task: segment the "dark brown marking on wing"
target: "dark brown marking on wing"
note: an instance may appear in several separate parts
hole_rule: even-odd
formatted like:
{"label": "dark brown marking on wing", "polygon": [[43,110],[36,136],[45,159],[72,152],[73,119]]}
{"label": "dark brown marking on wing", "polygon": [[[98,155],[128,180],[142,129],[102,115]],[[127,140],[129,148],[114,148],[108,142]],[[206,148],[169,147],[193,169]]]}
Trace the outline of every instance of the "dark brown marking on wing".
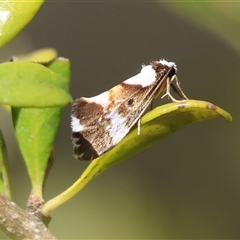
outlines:
{"label": "dark brown marking on wing", "polygon": [[78,160],[90,160],[95,158],[99,156],[98,154],[92,145],[87,139],[83,137],[83,135],[78,132],[74,132],[72,133],[73,145],[73,153],[74,157]]}
{"label": "dark brown marking on wing", "polygon": [[88,123],[90,116],[93,115],[96,117],[100,117],[102,114],[103,108],[101,105],[94,102],[89,102],[84,98],[81,98],[77,99],[73,102],[72,107],[71,114],[76,117],[76,118],[81,119],[81,124],[84,125],[87,123]]}
{"label": "dark brown marking on wing", "polygon": [[[110,135],[106,130],[106,127],[112,124],[111,119],[107,118],[104,113],[104,109],[101,105],[94,102],[88,102],[86,98],[80,98],[75,100],[72,106],[72,110],[71,112],[74,117],[78,118],[81,125],[86,127],[80,132],[73,132],[72,136],[73,140],[74,148],[74,155],[77,159],[87,160],[91,160],[102,154],[102,153],[112,145],[112,139]],[[76,156],[81,156],[77,157]]]}
{"label": "dark brown marking on wing", "polygon": [[176,74],[176,69],[172,66],[170,67],[166,65],[164,65],[156,61],[152,61],[151,63],[150,61],[150,64],[152,67],[156,72],[156,79],[160,79],[164,77],[165,76],[171,77],[170,78]]}
{"label": "dark brown marking on wing", "polygon": [[129,107],[130,106],[133,105],[134,101],[134,99],[132,98],[130,98],[127,103]]}

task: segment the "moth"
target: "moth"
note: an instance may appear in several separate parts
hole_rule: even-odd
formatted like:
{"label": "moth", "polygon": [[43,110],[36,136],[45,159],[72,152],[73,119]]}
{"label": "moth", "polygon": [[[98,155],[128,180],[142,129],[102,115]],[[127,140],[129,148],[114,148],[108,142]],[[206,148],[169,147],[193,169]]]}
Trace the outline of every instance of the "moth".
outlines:
{"label": "moth", "polygon": [[[170,94],[170,88],[172,87],[174,91],[178,93],[183,99],[187,99],[180,86],[180,83],[176,75],[177,71],[177,67],[175,63],[162,59],[159,61],[153,61],[147,66],[143,65],[140,73],[126,80],[120,84],[115,86],[109,90],[102,93],[96,96],[89,98],[82,97],[75,100],[72,105],[71,112],[72,141],[73,143],[74,157],[78,160],[92,160],[108,151],[120,142],[127,134],[134,125],[138,122],[148,106],[156,99],[161,92],[166,91],[162,98],[167,96],[176,103],[184,100],[177,100]],[[172,84],[175,82],[176,86]]]}

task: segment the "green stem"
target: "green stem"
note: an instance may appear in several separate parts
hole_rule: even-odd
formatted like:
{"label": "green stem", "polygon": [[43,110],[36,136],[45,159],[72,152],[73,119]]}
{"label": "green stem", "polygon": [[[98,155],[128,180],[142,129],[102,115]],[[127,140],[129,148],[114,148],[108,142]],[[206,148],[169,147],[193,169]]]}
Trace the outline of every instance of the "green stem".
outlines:
{"label": "green stem", "polygon": [[70,199],[74,196],[91,180],[97,175],[99,175],[95,173],[99,173],[100,167],[100,165],[98,163],[98,159],[94,159],[96,160],[92,161],[84,172],[75,183],[66,190],[57,196],[45,203],[41,211],[44,216],[49,216],[52,210],[53,210],[62,204]]}

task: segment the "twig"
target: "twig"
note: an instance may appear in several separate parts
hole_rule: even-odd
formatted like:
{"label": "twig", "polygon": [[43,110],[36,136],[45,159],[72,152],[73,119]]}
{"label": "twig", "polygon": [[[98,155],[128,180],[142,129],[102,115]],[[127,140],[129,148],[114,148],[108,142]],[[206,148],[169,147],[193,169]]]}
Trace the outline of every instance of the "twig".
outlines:
{"label": "twig", "polygon": [[49,229],[45,226],[41,220],[32,214],[26,212],[15,204],[15,203],[7,199],[4,195],[0,194],[0,229],[4,231],[7,235],[13,239],[21,240],[30,239],[40,239],[57,240],[57,238],[50,233]]}

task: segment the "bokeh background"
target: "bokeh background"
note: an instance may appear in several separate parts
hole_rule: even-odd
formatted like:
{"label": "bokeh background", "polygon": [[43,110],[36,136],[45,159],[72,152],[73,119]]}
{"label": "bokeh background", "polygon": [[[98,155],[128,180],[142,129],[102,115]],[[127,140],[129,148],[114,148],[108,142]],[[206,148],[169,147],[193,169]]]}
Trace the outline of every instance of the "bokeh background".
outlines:
{"label": "bokeh background", "polygon": [[[52,212],[51,231],[60,239],[207,239],[240,239],[240,189],[239,124],[240,120],[239,105],[240,74],[239,61],[239,50],[223,37],[225,33],[217,34],[211,21],[200,24],[201,16],[190,9],[182,9],[179,5],[174,9],[174,3],[169,5],[162,3],[133,1],[129,2],[105,1],[47,1],[30,24],[14,40],[1,50],[1,62],[12,56],[45,47],[53,47],[58,50],[59,55],[70,59],[72,72],[71,91],[74,98],[82,96],[89,97],[96,95],[106,90],[139,72],[142,64],[147,64],[152,60],[163,58],[178,63],[178,77],[187,96],[192,99],[209,101],[225,109],[233,115],[233,122],[229,124],[219,118],[189,126],[162,142],[101,174],[83,189],[77,196]],[[52,198],[70,186],[86,168],[88,163],[76,161],[72,156],[70,121],[70,105],[65,110],[55,144],[55,162],[46,184],[45,200]],[[1,109],[1,126],[9,152],[13,198],[21,207],[25,208],[27,198],[30,191],[30,184],[24,164],[15,140],[10,115]],[[228,6],[235,10],[240,6],[235,2],[235,7],[221,3],[216,3],[217,8],[228,11]],[[230,20],[228,30],[238,39],[238,33]],[[159,99],[154,103],[155,107],[168,101]],[[210,10],[206,7],[203,12],[206,16]],[[0,239],[7,238],[4,234],[0,233]],[[215,16],[213,11],[211,14],[213,21]],[[189,11],[192,15],[188,19]]]}

